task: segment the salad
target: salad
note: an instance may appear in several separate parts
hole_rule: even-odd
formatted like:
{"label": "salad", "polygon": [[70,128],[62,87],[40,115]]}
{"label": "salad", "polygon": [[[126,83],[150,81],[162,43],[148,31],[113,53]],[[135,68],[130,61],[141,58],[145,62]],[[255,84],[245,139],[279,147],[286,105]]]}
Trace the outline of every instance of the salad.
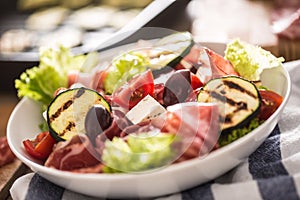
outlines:
{"label": "salad", "polygon": [[19,98],[26,96],[41,103],[41,113],[45,120],[40,126],[41,132],[34,138],[29,138],[23,141],[24,148],[29,155],[42,162],[45,166],[61,170],[82,173],[110,173],[141,172],[205,156],[213,151],[237,140],[256,128],[271,116],[282,103],[283,97],[263,86],[259,77],[264,69],[282,67],[283,58],[277,58],[269,52],[261,48],[236,39],[226,45],[225,57],[208,48],[195,43],[189,32],[179,32],[157,40],[145,41],[141,47],[139,42],[130,51],[118,52],[110,62],[101,62],[97,53],[93,52],[86,55],[73,55],[68,48],[61,47],[57,49],[41,49],[39,65],[25,71],[15,83]]}

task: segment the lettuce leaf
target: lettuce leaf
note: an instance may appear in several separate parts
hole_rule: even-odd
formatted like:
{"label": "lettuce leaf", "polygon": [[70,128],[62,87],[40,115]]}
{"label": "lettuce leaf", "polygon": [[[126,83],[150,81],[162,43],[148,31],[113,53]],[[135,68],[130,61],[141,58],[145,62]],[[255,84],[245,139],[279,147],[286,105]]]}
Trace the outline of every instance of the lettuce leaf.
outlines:
{"label": "lettuce leaf", "polygon": [[225,52],[225,58],[230,61],[236,71],[243,77],[247,79],[252,81],[256,81],[260,80],[260,75],[264,69],[282,66],[282,62],[285,60],[282,57],[278,58],[274,56],[271,52],[265,50],[260,47],[256,46],[243,42],[237,39],[227,45]]}
{"label": "lettuce leaf", "polygon": [[151,133],[139,133],[138,135],[134,134],[128,135],[125,142],[124,138],[114,137],[112,141],[108,140],[105,143],[105,148],[103,151],[102,160],[106,166],[105,165],[104,172],[107,173],[133,172],[137,172],[145,170],[164,166],[171,163],[175,155],[173,148],[171,148],[171,144],[173,143],[175,138],[175,134],[169,134],[160,133],[156,135],[152,136]]}
{"label": "lettuce leaf", "polygon": [[135,75],[139,74],[145,71],[146,71],[147,67],[149,64],[149,60],[144,56],[136,52],[131,52],[123,54],[119,57],[114,59],[111,66],[109,68],[107,72],[106,78],[104,80],[104,89],[106,93],[111,94],[119,87],[125,83]]}
{"label": "lettuce leaf", "polygon": [[258,127],[263,122],[261,121],[256,117],[250,121],[248,125],[241,128],[234,129],[231,133],[225,134],[222,135],[222,132],[220,137],[218,142],[219,142],[220,147],[224,146],[231,143],[244,136],[250,132]]}
{"label": "lettuce leaf", "polygon": [[54,92],[60,87],[67,87],[68,81],[67,73],[71,70],[80,70],[85,60],[86,56],[84,55],[75,56],[71,54],[70,50],[61,46],[59,49],[40,49],[40,61],[39,65],[32,68],[28,69],[20,75],[19,79],[15,80],[15,87],[17,90],[18,97],[22,98],[25,96],[42,103],[45,108],[52,101]]}
{"label": "lettuce leaf", "polygon": [[34,67],[25,71],[21,74],[20,79],[15,80],[15,86],[18,91],[18,95],[20,98],[26,96],[40,102],[44,105],[48,105],[53,98],[53,95],[56,89],[60,87],[65,87],[67,84],[67,79],[59,73],[53,68],[49,66],[42,66],[38,67]]}

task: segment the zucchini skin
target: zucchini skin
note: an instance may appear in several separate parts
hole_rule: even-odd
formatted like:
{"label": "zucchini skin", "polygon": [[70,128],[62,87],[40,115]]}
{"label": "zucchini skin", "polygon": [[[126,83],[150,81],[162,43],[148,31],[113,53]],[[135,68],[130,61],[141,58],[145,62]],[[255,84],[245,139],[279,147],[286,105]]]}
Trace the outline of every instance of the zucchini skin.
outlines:
{"label": "zucchini skin", "polygon": [[[80,88],[68,89],[60,93],[52,100],[47,109],[47,122],[49,131],[52,136],[58,141],[63,141],[71,139],[71,137],[66,138],[60,135],[63,133],[58,133],[58,130],[55,129],[52,124],[53,118],[51,117],[57,118],[60,112],[61,113],[72,107],[77,98],[78,99],[86,92],[87,92],[99,97],[99,103],[102,105],[110,112],[112,111],[111,106],[101,94],[94,90],[87,88],[82,87]],[[72,121],[69,121],[68,125],[65,127],[67,131],[72,129],[72,128],[76,126],[76,123]],[[65,102],[66,101],[59,102],[57,101],[63,100],[68,94],[72,94],[73,93],[76,95],[70,95],[74,97],[73,98]],[[52,113],[51,107],[55,105],[56,106],[60,104],[58,103],[63,103],[55,113]],[[81,121],[82,119],[83,121],[79,123],[81,124],[85,124],[84,123],[85,116],[79,116]],[[91,107],[95,104],[92,104],[88,106]],[[74,114],[74,112],[72,109],[71,112],[73,111]]]}
{"label": "zucchini skin", "polygon": [[[176,35],[183,34],[181,35],[186,35],[188,39],[185,41],[189,41],[189,45],[186,46],[184,50],[173,59],[166,64],[165,66],[160,69],[152,70],[153,76],[156,77],[160,75],[161,74],[167,73],[171,71],[173,70],[171,69],[175,69],[176,65],[179,64],[182,59],[189,54],[192,48],[195,44],[195,42],[193,39],[192,35],[188,32],[178,32],[180,33],[176,33],[166,36],[160,40],[155,44],[154,48],[158,47],[171,43],[171,42],[167,40],[172,37],[176,38]],[[176,41],[179,42],[181,41]]]}
{"label": "zucchini skin", "polygon": [[189,54],[192,48],[195,44],[194,40],[192,39],[191,38],[190,44],[181,54],[174,59],[170,61],[167,65],[168,66],[173,68],[174,67],[186,56]]}
{"label": "zucchini skin", "polygon": [[[207,92],[208,86],[206,86],[213,83],[211,82],[218,81],[225,82],[229,80],[237,80],[243,82],[244,82],[252,88],[255,92],[257,104],[255,109],[241,120],[237,123],[232,126],[224,127],[221,132],[221,137],[227,134],[231,134],[234,130],[242,128],[248,126],[251,121],[252,120],[257,117],[260,111],[261,103],[261,97],[258,89],[255,85],[255,84],[248,80],[244,78],[238,76],[228,75],[230,76],[226,76],[218,78],[213,79],[209,81],[200,89],[197,100],[201,102],[207,102],[216,101],[222,103],[227,103],[228,101],[233,104],[234,103],[238,104],[240,102],[235,102],[235,99],[230,99],[230,97],[226,97],[226,95],[223,95],[219,93],[215,95],[214,91],[210,91],[213,95],[214,97],[209,96],[210,99],[208,100],[203,99],[203,92]],[[226,124],[226,115],[224,119],[224,117],[220,117],[220,122]],[[245,93],[249,92],[249,88],[243,88]],[[232,83],[231,87],[236,87],[236,85]],[[242,88],[234,88],[237,90],[242,90]],[[234,113],[229,113],[229,116],[234,115]],[[232,102],[229,101],[234,101]]]}

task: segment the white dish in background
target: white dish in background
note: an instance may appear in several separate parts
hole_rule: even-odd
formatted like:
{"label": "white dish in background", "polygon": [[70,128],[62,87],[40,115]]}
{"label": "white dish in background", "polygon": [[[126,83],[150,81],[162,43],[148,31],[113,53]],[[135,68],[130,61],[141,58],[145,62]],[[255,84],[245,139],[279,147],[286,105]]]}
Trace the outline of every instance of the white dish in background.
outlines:
{"label": "white dish in background", "polygon": [[[230,144],[212,152],[204,158],[195,159],[176,164],[171,165],[162,169],[140,174],[80,174],[62,171],[46,167],[40,164],[25,153],[22,145],[22,141],[29,138],[34,138],[40,132],[38,125],[42,120],[39,104],[27,98],[22,99],[11,114],[7,129],[7,136],[10,147],[17,157],[34,171],[50,181],[68,189],[74,191],[84,194],[99,197],[118,198],[151,197],[164,195],[181,191],[195,186],[213,179],[223,174],[237,165],[254,151],[261,144],[274,128],[280,118],[280,115],[290,95],[291,85],[289,74],[284,68],[276,68],[264,72],[262,76],[262,81],[264,85],[284,96],[284,101],[274,114],[260,126],[245,136]],[[226,45],[215,43],[200,43],[218,52],[223,52]],[[124,47],[121,47],[101,53],[103,59],[116,55],[116,51],[124,49]]]}

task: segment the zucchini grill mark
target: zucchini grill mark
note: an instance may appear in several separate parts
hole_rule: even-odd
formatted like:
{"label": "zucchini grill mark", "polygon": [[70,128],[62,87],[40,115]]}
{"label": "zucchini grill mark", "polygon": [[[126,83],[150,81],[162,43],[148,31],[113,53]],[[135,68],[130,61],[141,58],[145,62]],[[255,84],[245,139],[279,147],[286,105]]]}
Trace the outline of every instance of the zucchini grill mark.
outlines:
{"label": "zucchini grill mark", "polygon": [[[221,119],[222,120],[226,123],[232,123],[232,114],[234,113],[238,113],[238,112],[243,110],[247,111],[248,110],[248,106],[247,102],[239,101],[237,103],[237,101],[226,96],[226,92],[223,90],[221,90],[220,93],[218,93],[214,91],[211,92],[211,96],[216,99],[222,102],[226,103],[235,108],[235,110],[231,111],[233,112],[226,115],[225,118]],[[250,96],[255,99],[256,98],[257,98],[252,92],[242,87],[238,84],[228,80],[223,80],[223,81],[218,88],[222,86],[223,85],[231,90],[235,90],[241,93],[241,95],[246,94]]]}
{"label": "zucchini grill mark", "polygon": [[[78,90],[72,99],[70,99],[64,103],[63,103],[61,107],[57,109],[57,111],[53,114],[51,116],[49,120],[50,120],[50,123],[57,119],[61,114],[69,108],[73,104],[75,99],[79,98],[85,93],[85,89],[82,88]],[[76,126],[74,122],[69,121],[69,122],[65,129],[60,133],[58,133],[59,136],[63,136],[67,131],[70,131]]]}
{"label": "zucchini grill mark", "polygon": [[87,88],[81,87],[83,88],[77,88],[65,90],[64,92],[58,94],[53,100],[48,107],[47,116],[47,120],[49,131],[53,137],[60,141],[70,140],[73,136],[82,133],[82,134],[86,133],[85,126],[85,117],[87,113],[92,106],[96,104],[101,104],[106,108],[108,112],[111,112],[111,108],[108,102],[97,92],[93,90]]}
{"label": "zucchini grill mark", "polygon": [[62,132],[57,135],[61,136],[65,136],[63,135],[68,131],[70,131],[76,126],[74,122],[69,121],[68,125],[67,126]]}
{"label": "zucchini grill mark", "polygon": [[72,105],[74,101],[73,100],[69,100],[63,104],[52,116],[51,114],[50,121],[51,122],[52,122],[60,116],[61,114],[62,113],[66,110]]}
{"label": "zucchini grill mark", "polygon": [[258,91],[255,85],[251,82],[242,78],[233,76],[224,77],[213,79],[207,83],[199,93],[198,97],[198,101],[203,102],[218,102],[225,107],[224,113],[220,114],[220,120],[223,124],[222,130],[225,132],[245,124],[250,120],[257,115],[260,107],[260,96]]}
{"label": "zucchini grill mark", "polygon": [[225,85],[230,88],[233,89],[240,91],[240,92],[245,93],[254,98],[257,98],[257,96],[253,94],[253,93],[237,84],[232,81],[226,80],[223,81],[224,85]]}

